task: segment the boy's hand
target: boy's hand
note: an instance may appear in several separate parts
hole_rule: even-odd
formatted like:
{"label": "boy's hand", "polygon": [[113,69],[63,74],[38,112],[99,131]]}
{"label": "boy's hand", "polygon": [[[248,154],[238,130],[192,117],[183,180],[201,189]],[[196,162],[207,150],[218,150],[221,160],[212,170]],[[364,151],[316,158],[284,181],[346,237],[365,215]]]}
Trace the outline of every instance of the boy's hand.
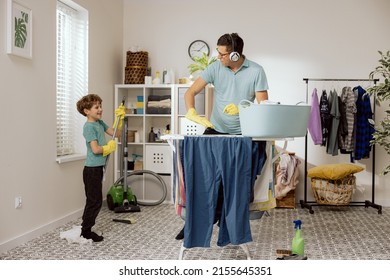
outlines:
{"label": "boy's hand", "polygon": [[102,146],[103,150],[103,156],[105,157],[107,156],[116,150],[116,141],[114,140],[110,140],[106,145]]}
{"label": "boy's hand", "polygon": [[123,120],[126,114],[124,105],[120,105],[115,111],[115,120],[113,126],[114,129],[118,120],[118,118],[120,118],[118,126],[118,128],[116,129],[120,130],[122,128]]}
{"label": "boy's hand", "polygon": [[194,108],[190,108],[185,116],[188,119],[192,121],[202,125],[207,128],[210,127],[210,128],[214,128],[214,127],[211,122],[206,119],[207,118],[201,117],[199,116]]}

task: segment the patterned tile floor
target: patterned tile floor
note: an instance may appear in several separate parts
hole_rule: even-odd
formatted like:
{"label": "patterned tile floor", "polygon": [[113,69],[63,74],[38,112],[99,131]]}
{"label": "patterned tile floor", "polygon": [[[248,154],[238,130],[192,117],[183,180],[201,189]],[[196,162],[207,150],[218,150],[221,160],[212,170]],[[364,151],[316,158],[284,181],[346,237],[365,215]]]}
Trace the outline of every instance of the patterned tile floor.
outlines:
{"label": "patterned tile floor", "polygon": [[[248,244],[252,259],[269,260],[276,259],[276,249],[290,249],[292,238],[294,234],[293,221],[298,218],[302,220],[302,229],[305,240],[305,252],[309,259],[318,260],[351,260],[355,259],[366,260],[390,260],[390,208],[384,208],[381,216],[374,208],[354,207],[314,207],[315,214],[311,214],[305,209],[274,209],[260,219],[251,221],[252,236],[254,241]],[[147,260],[178,259],[181,241],[173,239],[185,222],[176,215],[172,205],[165,204],[157,206],[141,207],[141,213],[113,213],[104,206],[98,217],[95,230],[103,232],[105,238],[103,242],[90,244],[69,243],[64,239],[59,238],[61,233],[81,224],[81,219],[70,222],[35,239],[0,255],[0,260],[55,260],[60,259],[73,260],[77,259],[90,260],[126,259]],[[215,225],[212,238],[211,248],[194,248],[186,251],[183,259],[192,260],[216,260],[247,259],[244,251],[238,246],[217,247],[216,242],[218,229]],[[113,223],[112,218],[125,219],[132,217],[138,221],[134,224]]]}

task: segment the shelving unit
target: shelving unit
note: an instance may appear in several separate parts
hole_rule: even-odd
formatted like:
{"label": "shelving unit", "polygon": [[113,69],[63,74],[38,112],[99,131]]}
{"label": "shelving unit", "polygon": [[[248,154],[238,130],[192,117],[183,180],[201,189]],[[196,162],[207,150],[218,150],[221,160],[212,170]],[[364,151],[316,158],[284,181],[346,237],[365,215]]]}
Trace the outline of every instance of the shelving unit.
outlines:
{"label": "shelving unit", "polygon": [[[375,203],[375,145],[373,145],[371,155],[372,153],[372,201],[367,200],[363,201],[352,201],[351,204],[353,206],[363,206],[367,208],[372,207],[378,210],[378,214],[382,214],[382,206]],[[316,201],[307,201],[307,163],[308,153],[307,149],[308,137],[306,134],[305,139],[305,151],[304,172],[305,176],[304,185],[304,199],[299,201],[302,208],[307,208],[312,215],[314,213],[313,206],[324,206],[324,204],[317,204]],[[335,82],[360,82],[365,81],[372,82],[375,84],[380,80],[376,79],[323,79],[303,78],[306,84],[306,103],[308,103],[308,94],[309,94],[308,90],[310,81]],[[375,103],[374,101],[373,112],[374,117],[375,115]]]}
{"label": "shelving unit", "polygon": [[[133,160],[139,160],[138,163],[134,162],[136,169],[142,169],[154,171],[163,177],[165,183],[170,186],[170,177],[172,169],[172,154],[170,148],[167,143],[162,142],[148,142],[148,136],[152,127],[157,130],[159,129],[162,134],[164,133],[167,125],[169,125],[171,130],[175,129],[174,115],[175,93],[176,86],[163,84],[159,85],[127,84],[117,84],[115,87],[115,108],[117,108],[125,96],[126,117],[128,118],[128,130],[139,133],[139,142],[135,142],[134,138],[126,142],[128,149],[128,153],[129,161]],[[158,180],[147,174],[142,175],[132,176],[128,179],[128,183],[139,200],[149,201],[155,198],[159,189]],[[147,110],[147,104],[149,96],[165,96],[171,98],[171,110],[155,114],[149,114]],[[115,151],[114,158],[114,177],[116,181],[123,173],[123,161],[121,157],[120,148]],[[133,165],[129,165],[129,173],[134,169]],[[170,189],[168,186],[168,192],[167,199],[170,199]],[[123,145],[124,141],[120,138],[119,145]],[[142,165],[138,164],[142,162]]]}
{"label": "shelving unit", "polygon": [[[149,142],[149,133],[152,127],[156,130],[160,129],[161,135],[164,135],[167,125],[170,125],[170,133],[187,135],[196,134],[203,134],[204,127],[192,122],[185,118],[186,110],[184,100],[184,94],[190,85],[174,84],[162,84],[156,85],[134,84],[115,84],[115,100],[114,105],[117,109],[124,96],[126,99],[125,106],[127,109],[126,117],[128,118],[128,131],[136,131],[139,135],[139,142],[127,141],[128,153],[129,160],[132,160],[132,155],[136,155],[136,158],[142,158],[142,168],[138,167],[140,169],[153,171],[163,177],[168,189],[167,200],[172,200],[172,182],[171,176],[173,163],[172,160],[172,151],[167,142]],[[147,201],[158,197],[156,193],[159,189],[158,180],[147,174],[129,177],[128,183],[139,200]],[[158,110],[158,113],[148,113],[147,103],[150,96],[154,98],[162,97],[171,99],[171,106],[170,110]],[[196,97],[196,106],[198,114],[202,116],[208,116],[211,111],[210,104],[207,100],[205,92],[201,92]],[[115,180],[122,176],[123,165],[123,161],[120,154],[121,148],[118,148],[114,154],[114,176]],[[123,141],[118,141],[119,146],[123,145]],[[133,170],[130,164],[129,173]],[[143,100],[142,108],[135,108],[141,105]],[[209,98],[213,98],[211,94]]]}

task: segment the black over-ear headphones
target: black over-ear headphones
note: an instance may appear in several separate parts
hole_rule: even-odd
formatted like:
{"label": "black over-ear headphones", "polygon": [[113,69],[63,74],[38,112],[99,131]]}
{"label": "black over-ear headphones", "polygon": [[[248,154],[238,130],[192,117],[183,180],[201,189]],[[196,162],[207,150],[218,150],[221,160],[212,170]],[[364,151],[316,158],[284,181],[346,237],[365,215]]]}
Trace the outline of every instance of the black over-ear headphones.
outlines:
{"label": "black over-ear headphones", "polygon": [[229,56],[230,60],[234,62],[238,61],[240,57],[240,54],[239,53],[235,51],[235,46],[233,37],[230,33],[229,36],[230,36],[232,43],[232,51]]}

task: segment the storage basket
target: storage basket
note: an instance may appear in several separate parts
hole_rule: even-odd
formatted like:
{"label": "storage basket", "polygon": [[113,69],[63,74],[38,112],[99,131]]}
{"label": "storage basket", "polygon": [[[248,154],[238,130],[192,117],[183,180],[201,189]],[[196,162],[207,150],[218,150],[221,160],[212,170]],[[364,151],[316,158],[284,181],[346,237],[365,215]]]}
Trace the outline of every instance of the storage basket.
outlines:
{"label": "storage basket", "polygon": [[125,79],[124,83],[127,84],[144,84],[145,77],[147,74],[147,67],[141,66],[129,66],[125,68]]}
{"label": "storage basket", "polygon": [[147,68],[148,64],[148,52],[143,51],[135,52],[127,51],[127,55],[126,64],[127,67],[134,66],[139,66]]}
{"label": "storage basket", "polygon": [[355,188],[356,184],[356,178],[354,175],[350,175],[343,178],[336,180],[330,180],[315,178],[311,178],[311,184],[315,200],[318,204],[335,205],[348,205],[351,201],[353,192]]}
{"label": "storage basket", "polygon": [[286,208],[295,209],[296,204],[295,201],[295,189],[291,190],[286,194],[286,196],[281,199],[276,199],[276,207],[279,208]]}
{"label": "storage basket", "polygon": [[255,104],[247,100],[242,100],[238,105],[241,128],[243,136],[266,138],[273,138],[271,139],[279,138],[302,137],[306,135],[311,106],[306,104],[292,105],[270,104]]}

